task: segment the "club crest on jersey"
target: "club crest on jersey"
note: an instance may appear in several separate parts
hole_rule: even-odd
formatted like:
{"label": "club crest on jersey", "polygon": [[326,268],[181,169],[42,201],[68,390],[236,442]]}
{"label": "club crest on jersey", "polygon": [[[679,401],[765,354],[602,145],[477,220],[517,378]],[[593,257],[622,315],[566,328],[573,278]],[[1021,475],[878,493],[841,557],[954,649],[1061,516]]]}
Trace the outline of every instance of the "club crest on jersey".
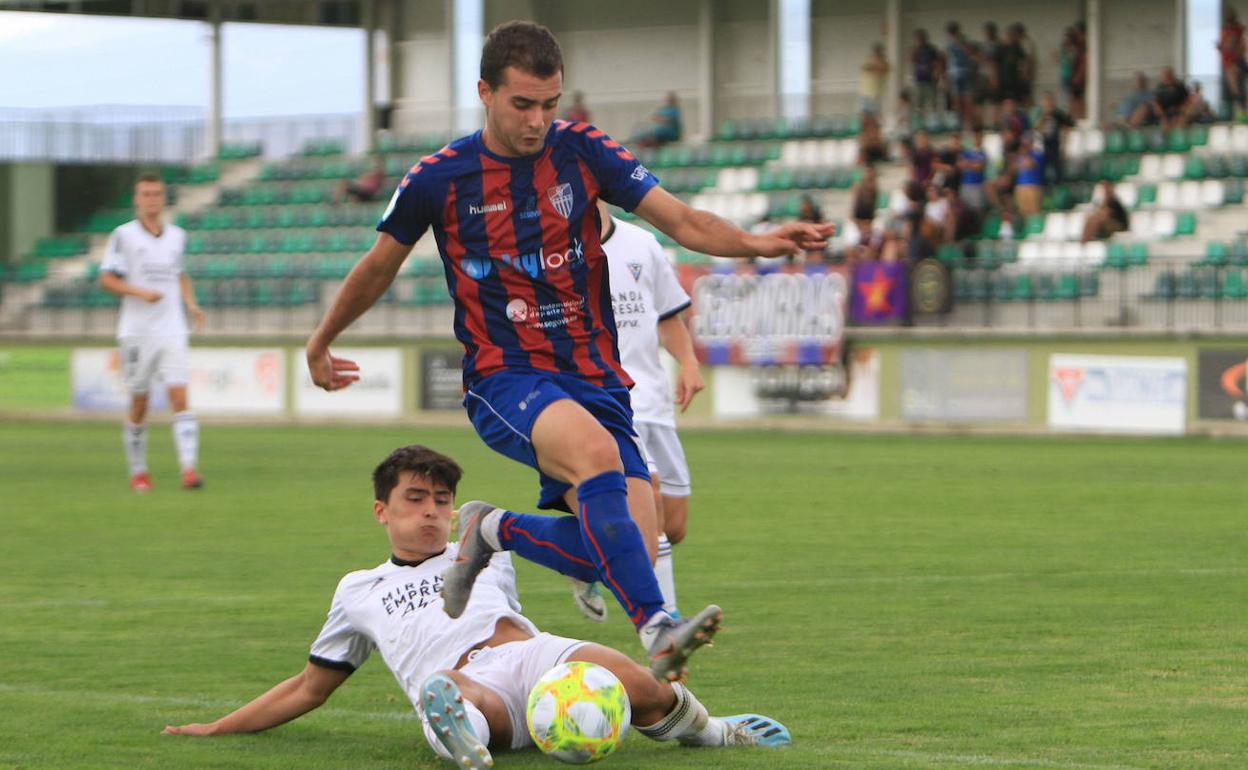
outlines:
{"label": "club crest on jersey", "polygon": [[642,269],[642,264],[638,263],[628,263],[628,267],[635,281],[640,281]]}
{"label": "club crest on jersey", "polygon": [[566,219],[570,216],[572,210],[574,198],[571,183],[562,183],[547,190],[548,197],[558,213]]}

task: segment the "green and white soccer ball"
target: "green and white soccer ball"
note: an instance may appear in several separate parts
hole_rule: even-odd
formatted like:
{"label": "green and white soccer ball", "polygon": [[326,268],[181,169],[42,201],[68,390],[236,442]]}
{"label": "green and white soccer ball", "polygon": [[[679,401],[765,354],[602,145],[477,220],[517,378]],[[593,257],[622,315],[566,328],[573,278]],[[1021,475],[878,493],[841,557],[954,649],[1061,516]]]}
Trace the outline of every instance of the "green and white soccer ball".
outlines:
{"label": "green and white soccer ball", "polygon": [[567,763],[586,764],[598,761],[613,753],[623,741],[631,721],[631,707],[624,687],[617,677],[604,667],[589,662],[575,661],[560,664],[543,675],[530,692],[527,707],[527,720],[529,731],[536,745],[545,753]]}

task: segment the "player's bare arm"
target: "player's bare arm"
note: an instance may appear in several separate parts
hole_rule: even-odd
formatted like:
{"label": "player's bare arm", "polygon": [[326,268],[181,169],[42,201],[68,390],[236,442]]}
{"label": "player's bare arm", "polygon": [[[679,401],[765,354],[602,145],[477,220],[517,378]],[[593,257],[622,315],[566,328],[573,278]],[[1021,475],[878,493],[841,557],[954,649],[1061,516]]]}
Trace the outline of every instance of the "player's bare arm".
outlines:
{"label": "player's bare arm", "polygon": [[331,307],[308,341],[305,352],[312,379],[317,386],[330,391],[343,388],[358,380],[358,365],[349,360],[333,357],[329,351],[329,346],[341,332],[373,306],[392,283],[413,246],[401,243],[386,233],[380,233],[374,245],[354,267],[344,282]]}
{"label": "player's bare arm", "polygon": [[183,272],[180,276],[180,290],[184,305],[189,316],[193,327],[197,330],[203,327],[206,317],[204,312],[198,303],[195,295],[191,278]]}
{"label": "player's bare arm", "polygon": [[159,292],[154,290],[141,288],[128,282],[121,276],[115,273],[105,271],[100,274],[99,283],[101,288],[117,296],[133,296],[150,303],[158,302],[164,296]]}
{"label": "player's bare arm", "polygon": [[308,663],[302,672],[276,685],[247,704],[211,723],[197,723],[165,727],[161,734],[208,736],[262,731],[290,721],[321,706],[347,678],[349,673]]}
{"label": "player's bare arm", "polygon": [[747,233],[712,213],[692,208],[660,187],[653,187],[642,199],[635,209],[636,213],[686,248],[697,252],[724,257],[748,258],[757,256],[776,257],[808,251],[820,251],[827,247],[827,239],[835,233],[835,225],[798,222],[784,224],[764,234]]}
{"label": "player's bare arm", "polygon": [[658,332],[661,344],[676,360],[679,366],[677,377],[674,403],[684,412],[697,394],[706,388],[702,378],[692,339],[685,322],[683,312],[658,321]]}

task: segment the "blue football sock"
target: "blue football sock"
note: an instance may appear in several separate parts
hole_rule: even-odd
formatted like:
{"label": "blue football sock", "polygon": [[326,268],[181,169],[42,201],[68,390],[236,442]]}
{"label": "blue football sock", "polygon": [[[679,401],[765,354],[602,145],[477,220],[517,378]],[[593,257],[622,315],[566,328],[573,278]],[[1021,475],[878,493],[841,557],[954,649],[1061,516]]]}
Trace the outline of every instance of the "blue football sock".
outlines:
{"label": "blue football sock", "polygon": [[663,597],[639,529],[629,514],[626,479],[622,472],[612,471],[586,479],[577,488],[580,527],[586,551],[599,573],[603,584],[614,594],[634,625],[639,628],[655,614],[663,610]]}
{"label": "blue football sock", "polygon": [[579,524],[575,517],[516,513],[508,511],[503,514],[498,527],[499,541],[503,549],[513,551],[528,560],[584,582],[598,581],[598,570],[586,552],[582,539]]}

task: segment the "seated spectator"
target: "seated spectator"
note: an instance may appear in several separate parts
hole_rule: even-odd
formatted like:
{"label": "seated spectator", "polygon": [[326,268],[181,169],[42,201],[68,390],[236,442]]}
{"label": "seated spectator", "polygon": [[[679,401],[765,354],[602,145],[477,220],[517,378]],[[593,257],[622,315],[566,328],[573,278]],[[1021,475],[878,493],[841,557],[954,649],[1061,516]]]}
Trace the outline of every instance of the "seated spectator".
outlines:
{"label": "seated spectator", "polygon": [[652,126],[638,134],[630,143],[636,146],[647,147],[657,147],[680,140],[682,133],[681,113],[675,92],[668,91],[664,105],[658,108],[652,117]]}
{"label": "seated spectator", "polygon": [[1141,72],[1136,72],[1135,77],[1135,86],[1133,91],[1119,103],[1117,110],[1119,121],[1131,127],[1136,128],[1148,125],[1152,122],[1155,116],[1152,106],[1154,95],[1147,85],[1147,77]]}
{"label": "seated spectator", "polygon": [[884,45],[878,42],[873,44],[871,52],[862,66],[861,87],[861,108],[864,113],[879,114],[881,107],[881,101],[884,90],[887,75],[891,68],[886,55]]}
{"label": "seated spectator", "polygon": [[584,103],[584,97],[582,91],[574,91],[572,99],[572,103],[567,110],[565,114],[565,119],[571,122],[592,122],[590,114]]}
{"label": "seated spectator", "polygon": [[1184,108],[1188,99],[1188,90],[1184,83],[1177,79],[1172,67],[1163,67],[1161,79],[1154,93],[1153,109],[1163,129],[1180,128],[1185,125],[1184,114]]}
{"label": "seated spectator", "polygon": [[858,138],[859,151],[858,160],[860,164],[867,166],[888,160],[888,150],[886,141],[878,119],[874,113],[865,110],[862,115],[862,126]]}
{"label": "seated spectator", "polygon": [[865,168],[861,179],[854,183],[850,192],[851,208],[850,217],[858,227],[860,233],[868,233],[872,230],[879,193],[877,172],[874,166],[868,164]]}
{"label": "seated spectator", "polygon": [[1037,142],[1026,142],[1017,154],[1017,171],[1014,194],[1016,207],[1019,214],[1025,217],[1041,213],[1045,179],[1045,158],[1042,146]]}
{"label": "seated spectator", "polygon": [[940,245],[953,242],[956,234],[958,211],[956,195],[952,189],[929,186],[927,190],[927,202],[920,227],[920,233],[925,242],[924,254],[935,253]]}
{"label": "seated spectator", "polygon": [[962,150],[957,160],[960,181],[959,190],[959,199],[966,208],[981,215],[987,208],[988,202],[985,186],[985,178],[987,167],[987,156],[983,146],[983,130],[976,128],[972,134],[972,146]]}
{"label": "seated spectator", "polygon": [[960,183],[960,171],[958,167],[958,160],[962,150],[961,135],[954,133],[947,136],[945,145],[936,152],[933,168],[932,184],[937,187],[954,189],[956,191]]}
{"label": "seated spectator", "polygon": [[373,159],[371,167],[353,180],[340,180],[336,191],[335,202],[340,203],[350,201],[355,203],[370,202],[375,200],[381,191],[385,181],[385,171],[383,159],[378,156]]}
{"label": "seated spectator", "polygon": [[899,95],[893,120],[894,120],[890,134],[893,138],[905,144],[909,144],[915,125],[916,116],[910,91],[904,88]]}
{"label": "seated spectator", "polygon": [[930,181],[934,171],[934,164],[935,156],[932,150],[928,133],[924,130],[920,130],[914,134],[913,144],[908,150],[908,157],[911,168],[911,179],[924,187]]}
{"label": "seated spectator", "polygon": [[1112,183],[1103,180],[1098,185],[1093,195],[1094,209],[1087,215],[1082,236],[1082,242],[1107,239],[1117,232],[1123,232],[1129,229],[1130,221],[1128,212],[1116,195]]}
{"label": "seated spectator", "polygon": [[1212,108],[1203,95],[1201,83],[1197,81],[1193,85],[1183,110],[1183,118],[1185,123],[1189,125],[1199,123],[1212,123],[1215,118]]}

